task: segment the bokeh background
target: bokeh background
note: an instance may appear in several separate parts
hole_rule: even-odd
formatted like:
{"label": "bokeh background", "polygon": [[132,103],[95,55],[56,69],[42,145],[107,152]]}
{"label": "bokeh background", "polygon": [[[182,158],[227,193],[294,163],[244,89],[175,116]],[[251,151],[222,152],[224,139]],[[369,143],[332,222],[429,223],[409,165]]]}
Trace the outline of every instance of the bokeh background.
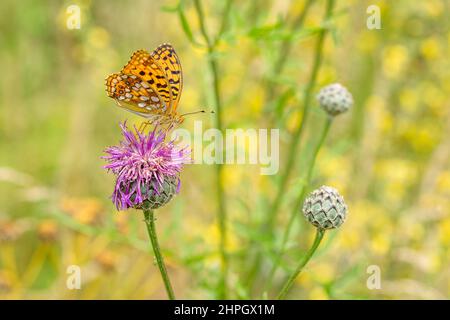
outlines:
{"label": "bokeh background", "polygon": [[[139,123],[140,118],[118,108],[105,94],[104,77],[121,69],[135,49],[151,50],[163,42],[172,43],[181,59],[185,78],[180,110],[184,113],[213,105],[211,78],[193,1],[5,1],[0,2],[0,176],[0,298],[5,299],[164,299],[166,295],[148,241],[141,211],[117,212],[109,198],[115,178],[103,170],[102,150],[120,140],[119,122]],[[323,53],[324,57],[314,90],[332,82],[341,82],[354,94],[354,109],[337,118],[319,155],[310,189],[326,184],[336,187],[345,198],[349,208],[349,218],[339,230],[328,233],[324,243],[296,284],[289,298],[302,299],[445,299],[450,297],[450,125],[449,0],[348,1],[337,1]],[[301,106],[326,1],[313,0],[301,28],[292,28],[293,22],[305,9],[305,1],[273,0],[233,1],[228,23],[217,46],[224,128],[281,128],[280,162],[282,171],[293,130],[301,119]],[[220,266],[213,165],[188,165],[183,173],[181,192],[171,203],[157,212],[160,241],[177,296],[190,299],[215,298]],[[263,246],[262,274],[252,275],[249,261],[260,236],[256,230],[278,186],[278,176],[260,176],[258,166],[228,165],[223,168],[229,232],[227,247],[230,259],[229,298],[259,298],[264,282],[264,272],[270,265],[271,244]],[[303,166],[325,116],[315,103],[297,157],[297,163],[277,220],[280,234],[288,219]],[[285,268],[275,278],[274,293],[310,244],[315,231],[299,214],[284,261]],[[225,1],[203,1],[207,27],[211,35],[218,33]],[[82,290],[66,289],[67,269],[71,264],[82,267]],[[382,30],[367,30],[367,8],[372,3],[381,8]],[[370,291],[366,285],[369,265],[380,266],[382,289]],[[81,8],[81,29],[67,29],[67,7],[74,4]],[[214,115],[187,118],[182,127],[192,131],[194,120],[202,120],[205,128],[214,126]],[[281,48],[289,41],[291,48],[281,71],[277,69]]]}

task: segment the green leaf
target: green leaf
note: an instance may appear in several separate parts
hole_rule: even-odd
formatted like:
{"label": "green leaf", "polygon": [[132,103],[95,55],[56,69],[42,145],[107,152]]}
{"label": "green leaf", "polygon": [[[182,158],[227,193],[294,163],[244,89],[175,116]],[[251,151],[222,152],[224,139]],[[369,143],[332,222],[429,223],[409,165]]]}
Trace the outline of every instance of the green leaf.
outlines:
{"label": "green leaf", "polygon": [[179,8],[180,4],[177,4],[179,5],[173,7],[169,6],[161,6],[160,9],[161,11],[170,13],[174,13],[179,11]]}
{"label": "green leaf", "polygon": [[262,26],[253,28],[248,32],[248,36],[249,36],[256,39],[267,38],[272,34],[277,31],[279,31],[282,26],[281,24],[277,23],[275,24]]}
{"label": "green leaf", "polygon": [[190,27],[187,19],[182,8],[180,7],[179,6],[178,12],[178,16],[181,23],[182,28],[189,41],[193,43],[196,43],[192,31]]}

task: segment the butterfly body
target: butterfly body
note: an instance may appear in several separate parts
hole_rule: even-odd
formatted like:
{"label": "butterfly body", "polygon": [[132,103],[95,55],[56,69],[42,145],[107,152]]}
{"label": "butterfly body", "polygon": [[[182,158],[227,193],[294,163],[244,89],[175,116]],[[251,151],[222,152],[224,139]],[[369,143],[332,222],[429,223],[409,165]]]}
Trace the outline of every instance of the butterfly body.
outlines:
{"label": "butterfly body", "polygon": [[133,53],[129,61],[119,73],[115,73],[109,76],[106,80],[106,89],[108,96],[116,100],[119,106],[146,118],[151,122],[157,122],[161,124],[178,124],[183,121],[183,117],[177,113],[177,109],[181,93],[183,82],[181,65],[173,47],[168,44],[161,45],[150,54],[144,50],[139,50]]}

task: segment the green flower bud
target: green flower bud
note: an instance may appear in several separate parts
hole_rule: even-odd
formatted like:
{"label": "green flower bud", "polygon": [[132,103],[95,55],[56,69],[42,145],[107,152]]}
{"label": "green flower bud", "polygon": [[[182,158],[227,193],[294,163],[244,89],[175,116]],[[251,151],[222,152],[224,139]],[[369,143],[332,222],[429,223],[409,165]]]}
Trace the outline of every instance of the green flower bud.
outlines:
{"label": "green flower bud", "polygon": [[308,221],[318,228],[325,229],[329,229],[338,228],[345,221],[347,213],[347,207],[342,196],[338,192],[336,189],[328,186],[323,186],[318,189],[314,190],[306,199],[303,206],[303,213]]}
{"label": "green flower bud", "polygon": [[156,209],[161,207],[168,203],[173,197],[177,193],[179,182],[178,177],[166,176],[162,185],[158,187],[158,194],[154,189],[152,185],[147,192],[147,199],[143,201],[143,202],[140,208],[149,209]]}

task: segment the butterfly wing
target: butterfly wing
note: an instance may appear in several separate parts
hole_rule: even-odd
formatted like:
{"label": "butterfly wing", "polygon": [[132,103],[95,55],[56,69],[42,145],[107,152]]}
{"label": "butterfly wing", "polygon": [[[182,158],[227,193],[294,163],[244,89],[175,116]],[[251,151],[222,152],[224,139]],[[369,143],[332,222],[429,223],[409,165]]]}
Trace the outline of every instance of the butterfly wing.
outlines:
{"label": "butterfly wing", "polygon": [[168,79],[165,72],[155,61],[146,50],[137,50],[132,56],[126,66],[122,69],[121,73],[134,75],[146,82],[162,99],[166,106],[171,107],[172,100],[173,100]]}
{"label": "butterfly wing", "polygon": [[109,96],[117,101],[120,106],[134,113],[150,119],[155,119],[161,122],[167,121],[169,123],[174,122],[178,123],[182,122],[182,117],[177,114],[176,111],[180,97],[182,86],[182,74],[180,62],[172,46],[167,44],[163,44],[156,49],[151,55],[145,50],[139,50],[133,53],[129,61],[123,68],[120,73],[116,73],[109,76],[106,80],[106,90]]}
{"label": "butterfly wing", "polygon": [[154,115],[160,115],[167,112],[167,106],[163,99],[153,87],[149,85],[147,81],[144,81],[139,77],[133,74],[116,73],[109,76],[106,80],[106,89],[108,96],[116,100],[120,106],[145,117],[150,118]]}
{"label": "butterfly wing", "polygon": [[152,52],[151,56],[165,73],[166,77],[168,80],[170,92],[172,98],[170,106],[172,113],[175,113],[179,103],[180,98],[183,85],[183,77],[181,65],[180,61],[173,47],[169,44],[162,44]]}

